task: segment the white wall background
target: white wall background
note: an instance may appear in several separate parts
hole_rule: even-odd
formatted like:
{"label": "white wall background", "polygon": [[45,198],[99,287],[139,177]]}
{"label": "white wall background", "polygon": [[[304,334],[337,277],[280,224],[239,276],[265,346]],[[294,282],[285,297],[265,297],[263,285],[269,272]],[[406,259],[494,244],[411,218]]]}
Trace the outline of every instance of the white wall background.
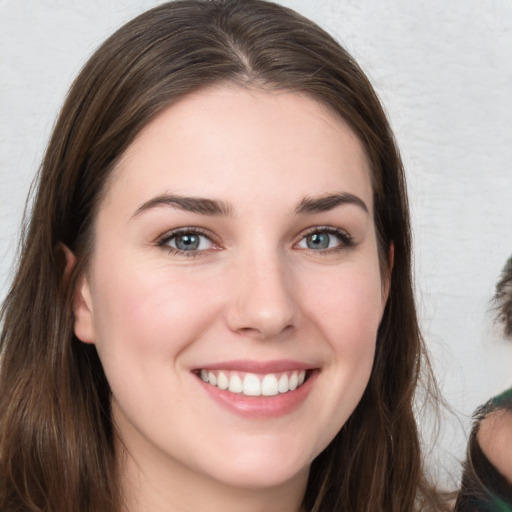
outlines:
{"label": "white wall background", "polygon": [[[465,429],[476,406],[512,382],[512,346],[502,341],[499,330],[493,327],[490,301],[499,272],[512,250],[512,1],[500,0],[280,0],[284,4],[298,10],[331,32],[356,58],[365,69],[387,108],[405,161],[409,183],[414,229],[418,304],[427,341],[432,353],[434,365],[447,400],[457,411]],[[0,298],[4,296],[11,276],[24,201],[65,92],[87,57],[113,30],[138,13],[161,2],[151,0],[0,0]],[[443,438],[445,464],[455,468],[456,457],[462,457],[465,444],[464,435],[455,417],[449,415]]]}

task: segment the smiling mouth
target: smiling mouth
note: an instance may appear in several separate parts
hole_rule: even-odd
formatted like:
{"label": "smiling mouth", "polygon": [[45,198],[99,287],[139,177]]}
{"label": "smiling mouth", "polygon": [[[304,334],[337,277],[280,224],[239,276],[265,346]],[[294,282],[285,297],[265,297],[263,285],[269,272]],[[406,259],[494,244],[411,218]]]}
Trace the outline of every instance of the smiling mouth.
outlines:
{"label": "smiling mouth", "polygon": [[228,391],[232,393],[253,397],[263,396],[268,397],[284,394],[297,389],[308,379],[308,372],[305,370],[298,370],[275,373],[263,374],[224,370],[210,370],[203,369],[197,372],[202,381],[221,390]]}

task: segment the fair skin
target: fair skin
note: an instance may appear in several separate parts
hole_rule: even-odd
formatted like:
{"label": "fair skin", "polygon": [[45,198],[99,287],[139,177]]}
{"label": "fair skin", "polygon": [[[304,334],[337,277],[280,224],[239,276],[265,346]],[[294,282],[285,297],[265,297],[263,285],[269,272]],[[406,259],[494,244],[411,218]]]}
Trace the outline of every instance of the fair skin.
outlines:
{"label": "fair skin", "polygon": [[82,276],[75,301],[75,333],[84,343],[95,343],[112,391],[113,420],[119,433],[123,487],[127,512],[240,512],[299,512],[312,460],[328,445],[358,404],[370,376],[378,327],[383,313],[389,283],[381,279],[375,231],[370,176],[362,145],[349,127],[317,102],[302,94],[220,86],[192,94],[164,111],[144,128],[114,170],[96,218],[93,253],[86,273]]}

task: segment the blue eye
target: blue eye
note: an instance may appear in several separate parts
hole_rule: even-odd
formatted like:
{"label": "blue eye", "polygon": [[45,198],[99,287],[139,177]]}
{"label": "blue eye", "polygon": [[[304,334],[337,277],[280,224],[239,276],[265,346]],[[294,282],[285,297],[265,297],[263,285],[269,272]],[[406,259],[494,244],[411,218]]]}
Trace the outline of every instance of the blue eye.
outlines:
{"label": "blue eye", "polygon": [[305,238],[306,246],[310,249],[329,249],[331,242],[331,235],[327,233],[313,233],[315,234],[309,235]]}
{"label": "blue eye", "polygon": [[298,244],[298,247],[315,251],[322,251],[341,248],[352,245],[352,237],[342,230],[333,228],[316,228],[303,237]]}
{"label": "blue eye", "polygon": [[176,236],[173,240],[175,245],[177,249],[186,251],[191,250],[196,250],[199,248],[201,241],[200,236],[193,234],[187,234],[183,235]]}
{"label": "blue eye", "polygon": [[215,245],[209,237],[195,230],[187,229],[180,229],[167,234],[159,243],[159,245],[168,248],[173,249],[175,253],[193,253],[199,251],[204,251],[213,248]]}

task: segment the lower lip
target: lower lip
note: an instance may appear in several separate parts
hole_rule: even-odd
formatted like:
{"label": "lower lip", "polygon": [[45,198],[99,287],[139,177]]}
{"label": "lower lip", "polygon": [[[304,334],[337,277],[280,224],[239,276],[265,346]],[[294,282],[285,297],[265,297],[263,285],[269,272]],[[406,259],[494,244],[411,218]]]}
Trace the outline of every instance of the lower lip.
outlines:
{"label": "lower lip", "polygon": [[295,390],[285,393],[269,397],[265,396],[253,397],[245,395],[241,393],[233,393],[226,390],[222,390],[199,379],[198,381],[209,395],[212,398],[223,407],[240,416],[250,418],[259,418],[263,419],[280,417],[290,413],[298,409],[308,396],[318,375],[319,371],[312,371],[306,381],[299,387]]}

